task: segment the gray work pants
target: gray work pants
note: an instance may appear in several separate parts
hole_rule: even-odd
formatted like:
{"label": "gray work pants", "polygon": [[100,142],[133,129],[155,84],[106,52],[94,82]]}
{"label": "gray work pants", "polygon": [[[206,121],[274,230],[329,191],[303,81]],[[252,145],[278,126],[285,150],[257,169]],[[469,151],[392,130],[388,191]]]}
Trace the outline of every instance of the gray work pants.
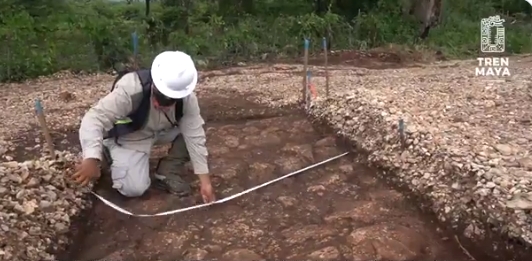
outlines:
{"label": "gray work pants", "polygon": [[[104,145],[108,148],[111,159],[112,157],[111,172],[113,186],[118,192],[127,197],[137,197],[144,194],[151,184],[151,179],[149,173],[149,153],[125,148],[112,141],[105,140]],[[188,152],[183,137],[178,133],[171,133],[156,140],[155,145],[163,145],[173,143],[169,151],[167,156],[163,157],[159,162],[156,174],[164,176],[173,174],[179,167],[179,165],[184,163],[186,157],[188,157]]]}

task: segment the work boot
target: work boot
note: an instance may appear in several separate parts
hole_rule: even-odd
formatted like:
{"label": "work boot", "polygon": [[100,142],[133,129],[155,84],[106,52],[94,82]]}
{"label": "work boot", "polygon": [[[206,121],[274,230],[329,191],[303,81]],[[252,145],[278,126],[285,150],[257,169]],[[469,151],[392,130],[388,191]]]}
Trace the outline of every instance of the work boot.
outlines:
{"label": "work boot", "polygon": [[157,181],[153,183],[159,188],[167,191],[170,193],[180,196],[186,196],[191,194],[191,186],[179,176],[186,172],[185,165],[186,162],[191,161],[182,135],[179,135],[174,141],[168,152],[168,155],[160,159],[154,176]]}

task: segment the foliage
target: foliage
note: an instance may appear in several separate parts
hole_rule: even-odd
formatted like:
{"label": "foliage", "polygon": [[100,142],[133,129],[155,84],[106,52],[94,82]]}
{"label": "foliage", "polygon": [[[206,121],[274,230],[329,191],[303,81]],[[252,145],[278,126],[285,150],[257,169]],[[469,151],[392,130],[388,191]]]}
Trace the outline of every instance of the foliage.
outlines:
{"label": "foliage", "polygon": [[0,51],[4,58],[0,62],[0,81],[16,81],[48,74],[65,69],[88,72],[111,69],[114,65],[126,63],[133,54],[131,35],[135,31],[139,36],[139,51],[138,58],[142,66],[149,66],[151,60],[158,52],[168,49],[181,49],[195,56],[200,66],[210,66],[231,64],[243,60],[271,57],[295,56],[301,53],[303,37],[311,39],[313,52],[321,49],[321,37],[328,37],[334,49],[353,49],[372,48],[391,43],[409,46],[420,45],[442,51],[445,55],[454,57],[475,56],[479,53],[479,27],[481,18],[499,14],[512,23],[506,23],[507,39],[507,51],[511,53],[530,52],[532,45],[530,19],[530,6],[523,0],[491,0],[444,1],[443,22],[431,31],[427,39],[419,42],[420,24],[413,16],[405,15],[402,5],[396,0],[368,0],[360,1],[338,0],[219,0],[215,1],[197,0],[151,0],[150,14],[146,17],[144,1],[67,0],[0,0]]}

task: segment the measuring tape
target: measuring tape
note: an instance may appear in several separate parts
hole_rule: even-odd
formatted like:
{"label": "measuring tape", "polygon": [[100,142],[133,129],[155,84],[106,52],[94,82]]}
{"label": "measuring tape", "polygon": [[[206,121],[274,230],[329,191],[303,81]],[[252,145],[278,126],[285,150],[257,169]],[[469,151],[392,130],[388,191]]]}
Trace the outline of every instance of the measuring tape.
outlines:
{"label": "measuring tape", "polygon": [[236,194],[211,203],[207,203],[184,208],[153,214],[136,214],[128,211],[120,207],[92,191],[90,192],[94,195],[104,203],[110,207],[122,213],[130,216],[141,217],[151,217],[171,215],[205,207],[216,204],[220,204],[234,199],[271,184],[300,173],[332,161],[349,154],[349,152],[344,152],[346,153],[341,154],[298,170],[275,179],[264,183],[241,192]]}

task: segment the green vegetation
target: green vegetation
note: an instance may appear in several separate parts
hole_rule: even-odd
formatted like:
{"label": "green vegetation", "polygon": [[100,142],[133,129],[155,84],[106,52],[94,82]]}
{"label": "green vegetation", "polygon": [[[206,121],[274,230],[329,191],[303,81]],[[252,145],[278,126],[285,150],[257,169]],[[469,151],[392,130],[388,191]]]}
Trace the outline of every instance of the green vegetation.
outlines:
{"label": "green vegetation", "polygon": [[186,51],[195,56],[201,66],[225,65],[244,60],[296,55],[302,52],[302,38],[311,37],[313,51],[320,48],[320,39],[325,36],[332,40],[332,49],[364,49],[377,47],[391,43],[413,48],[439,50],[449,57],[477,56],[479,49],[479,27],[481,18],[499,14],[506,19],[507,53],[527,53],[532,49],[532,28],[530,24],[530,6],[524,0],[444,0],[441,21],[424,40],[419,40],[421,29],[416,15],[408,15],[408,5],[422,0],[364,0],[360,1],[340,0],[215,0],[151,0],[150,13],[146,17],[146,7],[143,1],[39,0],[0,0],[0,51],[3,57],[0,61],[0,81],[16,81],[48,74],[67,69],[80,72],[108,70],[115,64],[127,62],[132,53],[132,32],[136,31],[139,36],[139,59],[141,65],[147,66],[155,54],[165,49],[177,49]]}

